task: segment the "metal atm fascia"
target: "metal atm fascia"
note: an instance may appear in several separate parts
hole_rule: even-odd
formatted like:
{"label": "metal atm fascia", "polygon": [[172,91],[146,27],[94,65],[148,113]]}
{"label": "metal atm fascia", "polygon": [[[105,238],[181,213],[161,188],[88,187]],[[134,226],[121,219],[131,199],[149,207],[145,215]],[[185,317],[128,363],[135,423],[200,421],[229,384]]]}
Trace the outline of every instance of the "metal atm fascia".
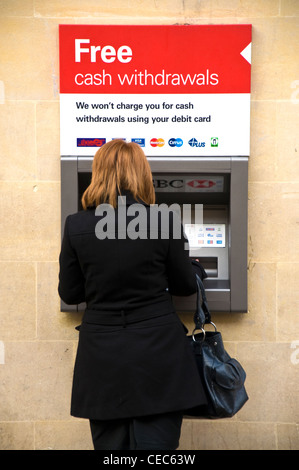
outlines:
{"label": "metal atm fascia", "polygon": [[[208,302],[212,312],[236,312],[243,313],[247,312],[247,241],[248,189],[248,157],[187,157],[183,158],[167,157],[147,157],[153,174],[212,174],[229,174],[230,187],[229,193],[227,239],[228,273],[227,279],[209,277],[204,281]],[[79,184],[80,174],[91,173],[93,156],[61,156],[61,221],[62,233],[67,215],[77,212],[79,208]],[[186,312],[194,311],[195,303],[195,295],[187,297],[175,297],[174,301],[177,311]],[[86,304],[74,305],[67,305],[61,302],[61,311],[83,311]]]}

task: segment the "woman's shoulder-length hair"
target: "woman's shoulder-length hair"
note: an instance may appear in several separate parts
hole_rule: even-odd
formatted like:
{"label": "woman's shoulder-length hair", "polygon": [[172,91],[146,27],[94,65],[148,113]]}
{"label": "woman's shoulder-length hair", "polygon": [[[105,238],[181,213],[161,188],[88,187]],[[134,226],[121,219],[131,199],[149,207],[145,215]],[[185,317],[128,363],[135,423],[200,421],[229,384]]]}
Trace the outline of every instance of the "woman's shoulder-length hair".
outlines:
{"label": "woman's shoulder-length hair", "polygon": [[129,191],[133,196],[136,201],[140,200],[149,205],[155,203],[155,194],[150,166],[146,157],[142,149],[138,144],[117,139],[106,143],[95,154],[92,167],[92,173],[91,182],[83,194],[81,202],[84,210],[91,206],[97,206],[102,203],[107,203],[115,207],[117,206],[117,197],[124,191]]}

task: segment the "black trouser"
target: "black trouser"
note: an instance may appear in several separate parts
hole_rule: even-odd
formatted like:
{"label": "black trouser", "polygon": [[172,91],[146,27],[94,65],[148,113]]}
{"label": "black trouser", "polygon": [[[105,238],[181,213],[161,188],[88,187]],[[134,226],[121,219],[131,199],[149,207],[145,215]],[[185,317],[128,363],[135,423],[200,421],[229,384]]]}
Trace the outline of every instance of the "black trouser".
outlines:
{"label": "black trouser", "polygon": [[178,447],[183,416],[183,412],[172,412],[164,414],[143,417],[104,421],[96,420],[90,420],[91,433],[95,450],[174,450]]}

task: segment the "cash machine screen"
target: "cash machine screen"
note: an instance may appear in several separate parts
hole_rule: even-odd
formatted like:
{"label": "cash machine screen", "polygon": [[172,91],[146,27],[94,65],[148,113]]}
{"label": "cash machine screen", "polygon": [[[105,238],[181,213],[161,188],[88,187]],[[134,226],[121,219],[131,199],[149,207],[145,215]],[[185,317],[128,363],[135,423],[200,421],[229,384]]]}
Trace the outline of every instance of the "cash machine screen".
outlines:
{"label": "cash machine screen", "polygon": [[184,229],[186,235],[188,239],[190,248],[206,247],[211,248],[209,247],[225,248],[226,243],[225,224],[185,224]]}

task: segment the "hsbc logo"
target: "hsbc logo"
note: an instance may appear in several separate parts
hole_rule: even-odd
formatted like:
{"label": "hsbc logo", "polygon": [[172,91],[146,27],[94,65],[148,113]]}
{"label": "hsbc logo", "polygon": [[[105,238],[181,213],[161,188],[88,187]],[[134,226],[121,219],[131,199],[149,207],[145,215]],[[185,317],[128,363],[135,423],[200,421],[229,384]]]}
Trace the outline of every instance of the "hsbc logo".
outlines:
{"label": "hsbc logo", "polygon": [[197,139],[193,138],[189,140],[188,143],[191,147],[205,147],[205,142],[199,142]]}
{"label": "hsbc logo", "polygon": [[201,179],[203,180],[197,180],[189,181],[187,184],[193,188],[196,189],[203,189],[210,188],[216,185],[216,182],[211,180]]}
{"label": "hsbc logo", "polygon": [[193,178],[189,177],[185,177],[182,175],[176,175],[163,174],[159,175],[154,175],[153,182],[155,191],[162,192],[223,192],[224,186],[224,180],[222,176],[204,175],[194,175]]}
{"label": "hsbc logo", "polygon": [[155,189],[163,189],[168,188],[179,189],[184,187],[184,180],[176,179],[171,180],[163,179],[154,179],[153,182]]}

